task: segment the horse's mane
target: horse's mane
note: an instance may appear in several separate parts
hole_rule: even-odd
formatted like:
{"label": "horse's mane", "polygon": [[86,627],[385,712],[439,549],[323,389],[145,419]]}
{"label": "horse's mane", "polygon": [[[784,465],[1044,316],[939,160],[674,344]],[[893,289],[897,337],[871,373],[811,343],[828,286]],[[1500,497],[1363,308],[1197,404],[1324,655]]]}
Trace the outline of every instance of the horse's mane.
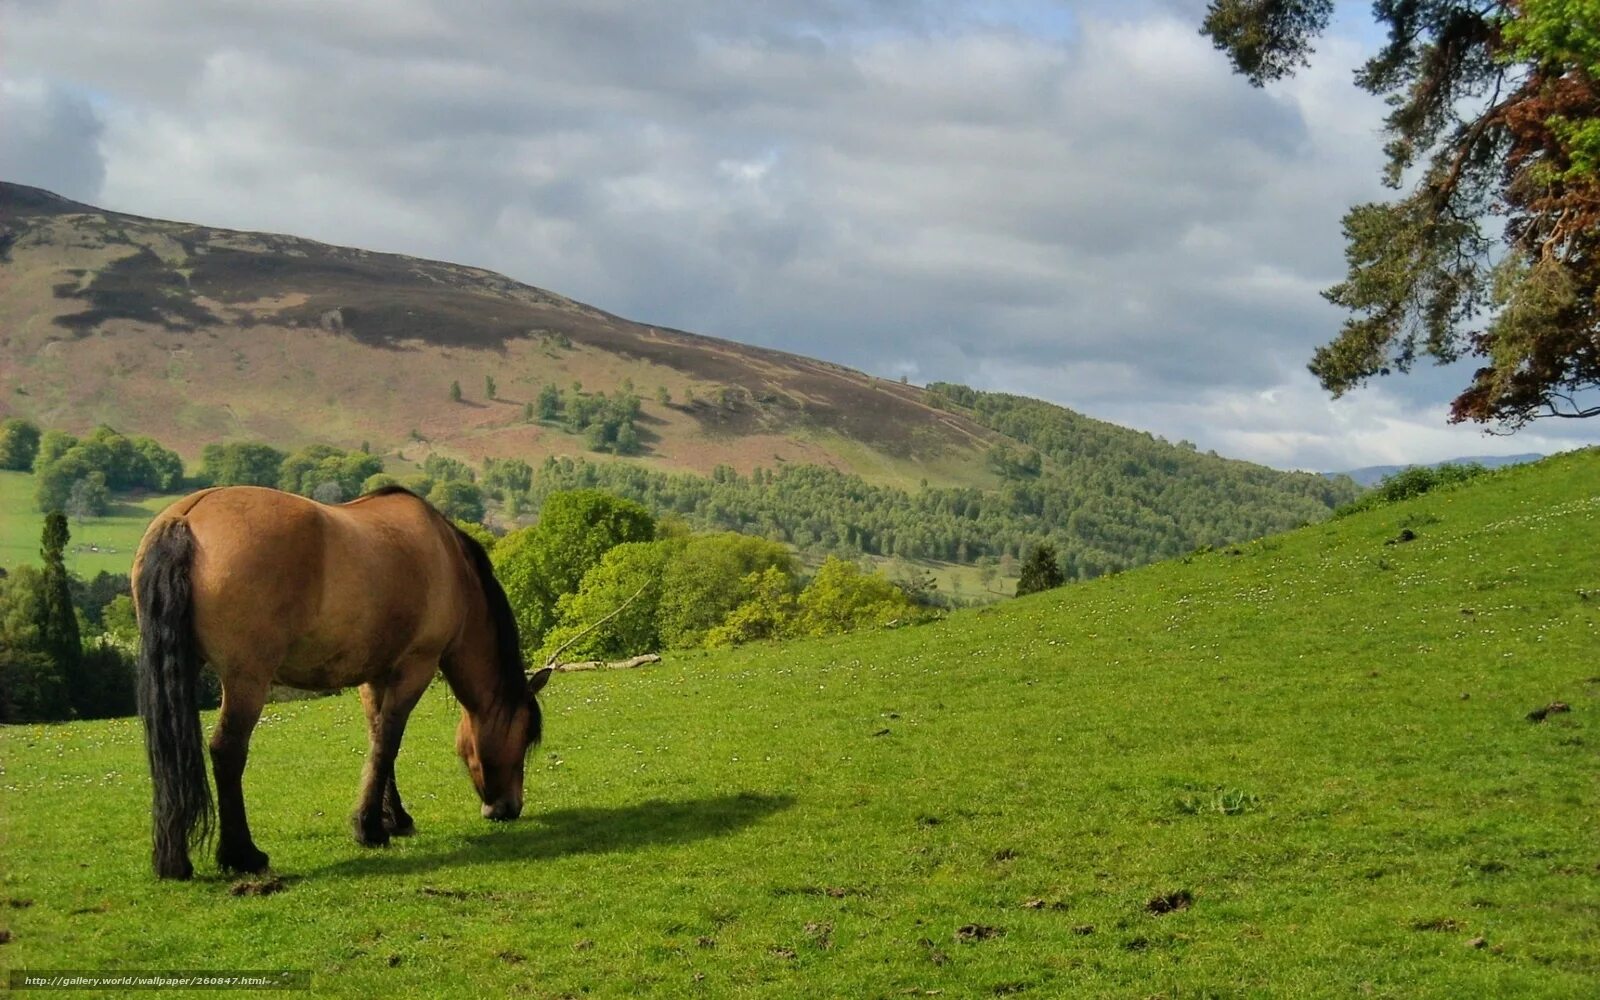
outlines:
{"label": "horse's mane", "polygon": [[530,745],[540,741],[542,734],[542,715],[536,700],[529,696],[518,626],[507,595],[495,576],[488,554],[480,543],[452,522],[424,499],[403,486],[389,485],[366,494],[362,498],[404,494],[419,500],[453,532],[478,580],[483,592],[494,632],[497,658],[495,707],[509,712],[516,705],[526,702],[531,707]]}

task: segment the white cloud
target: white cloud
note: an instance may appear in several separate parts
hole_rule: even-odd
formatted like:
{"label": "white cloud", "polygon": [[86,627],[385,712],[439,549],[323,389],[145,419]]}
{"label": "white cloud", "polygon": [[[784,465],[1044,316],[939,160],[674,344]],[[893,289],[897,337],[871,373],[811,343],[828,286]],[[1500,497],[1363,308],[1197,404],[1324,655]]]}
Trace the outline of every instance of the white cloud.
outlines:
{"label": "white cloud", "polygon": [[[477,263],[638,319],[810,353],[875,371],[1023,391],[1222,452],[1284,465],[1368,464],[1484,442],[1443,426],[1439,406],[1465,378],[1392,380],[1347,402],[1330,403],[1303,371],[1313,348],[1333,336],[1342,317],[1316,294],[1343,273],[1339,218],[1349,203],[1378,196],[1380,105],[1349,84],[1362,44],[1339,36],[1323,42],[1312,70],[1268,91],[1250,89],[1196,31],[1203,5],[1192,0],[1056,5],[1017,0],[999,6],[799,0],[752,6],[705,0],[659,7],[620,0],[484,4],[468,19],[441,0],[198,6],[173,0],[32,0],[0,12],[10,60],[0,71],[7,133],[51,135],[19,176],[19,143],[0,141],[0,168],[19,180],[77,173],[75,195],[119,209]],[[1505,450],[1566,438],[1542,430]]]}

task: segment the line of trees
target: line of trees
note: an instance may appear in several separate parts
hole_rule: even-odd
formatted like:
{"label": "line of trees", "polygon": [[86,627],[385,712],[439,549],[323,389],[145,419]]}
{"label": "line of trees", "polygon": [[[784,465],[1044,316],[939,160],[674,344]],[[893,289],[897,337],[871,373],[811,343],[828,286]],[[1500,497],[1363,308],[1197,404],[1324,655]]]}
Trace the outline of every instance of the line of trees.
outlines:
{"label": "line of trees", "polygon": [[519,510],[537,510],[545,497],[554,492],[596,487],[636,501],[657,514],[672,514],[703,530],[730,530],[783,542],[811,555],[853,558],[863,554],[973,564],[1004,559],[1021,561],[1041,542],[1055,546],[1066,579],[1086,579],[1162,559],[1178,557],[1202,545],[1225,545],[1326,518],[1336,504],[1356,497],[1355,484],[1287,473],[1186,453],[1150,439],[1151,456],[1124,453],[1119,459],[1050,461],[1040,474],[1005,482],[999,489],[925,488],[915,492],[870,484],[856,476],[817,466],[790,466],[743,475],[719,466],[710,477],[664,473],[638,466],[549,457],[537,468],[528,496],[517,501]]}
{"label": "line of trees", "polygon": [[642,411],[642,403],[630,382],[625,382],[615,394],[609,396],[604,392],[584,394],[580,383],[573,383],[570,394],[551,382],[542,388],[533,407],[533,414],[541,421],[558,422],[570,433],[581,434],[590,450],[625,455],[639,454],[643,449],[636,422]]}
{"label": "line of trees", "polygon": [[[134,673],[137,636],[127,575],[103,573],[86,582],[67,571],[63,558],[70,536],[67,518],[59,511],[45,517],[41,540],[42,567],[21,566],[0,574],[0,723],[19,723],[126,716],[135,713]],[[207,691],[215,705],[215,684]]]}
{"label": "line of trees", "polygon": [[28,421],[13,417],[0,426],[0,469],[35,473],[35,505],[40,512],[65,511],[78,518],[104,515],[109,508],[112,493],[136,490],[171,491],[183,482],[184,472],[181,457],[145,436],[126,437],[108,426],[98,426],[82,439],[58,430],[44,432]]}
{"label": "line of trees", "polygon": [[530,658],[543,657],[565,647],[564,658],[616,658],[663,649],[730,645],[754,640],[803,635],[829,635],[867,625],[911,620],[919,613],[905,590],[847,560],[829,559],[809,581],[803,579],[792,550],[768,539],[732,533],[694,534],[671,522],[659,522],[642,505],[596,489],[556,492],[546,499],[539,522],[493,542],[491,558],[510,599]]}

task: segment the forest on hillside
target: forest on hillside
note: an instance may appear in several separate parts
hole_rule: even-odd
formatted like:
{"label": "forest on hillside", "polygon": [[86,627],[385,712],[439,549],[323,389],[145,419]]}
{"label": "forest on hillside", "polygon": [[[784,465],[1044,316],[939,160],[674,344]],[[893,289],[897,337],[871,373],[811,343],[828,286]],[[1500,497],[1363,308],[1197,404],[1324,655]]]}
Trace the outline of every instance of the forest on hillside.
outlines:
{"label": "forest on hillside", "polygon": [[[1055,546],[1066,579],[1082,579],[1292,528],[1322,518],[1360,493],[1354,482],[1226,460],[1031,399],[936,383],[928,393],[939,405],[959,409],[1012,439],[993,446],[987,461],[1003,481],[999,489],[925,486],[914,493],[821,466],[789,465],[743,473],[722,465],[710,477],[661,471],[633,462],[553,456],[535,467],[519,459],[488,460],[479,468],[441,454],[430,454],[413,475],[392,474],[367,446],[349,451],[318,443],[289,454],[260,441],[208,445],[188,485],[267,484],[332,503],[387,485],[403,484],[455,518],[510,526],[536,517],[545,499],[555,492],[596,487],[640,503],[657,516],[674,515],[700,530],[732,530],[783,542],[810,556],[883,556],[969,564],[1022,559],[1040,543]],[[103,507],[108,493],[131,484],[170,489],[183,469],[176,455],[145,438],[129,438],[102,427],[82,439],[8,420],[5,451],[27,452],[6,458],[3,467],[32,470],[39,483],[39,510]]]}
{"label": "forest on hillside", "polygon": [[987,457],[1004,482],[999,489],[927,487],[915,492],[870,484],[860,477],[815,465],[757,469],[747,476],[722,466],[710,477],[659,472],[640,465],[562,457],[548,459],[536,468],[529,495],[533,508],[551,491],[600,487],[661,513],[674,513],[698,528],[742,531],[790,543],[802,551],[838,555],[861,554],[970,563],[988,559],[1020,559],[1041,542],[1055,546],[1067,579],[1086,579],[1194,551],[1285,530],[1322,518],[1361,492],[1349,479],[1286,472],[1206,454],[1035,400],[936,382],[928,391],[937,404],[960,410],[1022,445],[996,444]]}

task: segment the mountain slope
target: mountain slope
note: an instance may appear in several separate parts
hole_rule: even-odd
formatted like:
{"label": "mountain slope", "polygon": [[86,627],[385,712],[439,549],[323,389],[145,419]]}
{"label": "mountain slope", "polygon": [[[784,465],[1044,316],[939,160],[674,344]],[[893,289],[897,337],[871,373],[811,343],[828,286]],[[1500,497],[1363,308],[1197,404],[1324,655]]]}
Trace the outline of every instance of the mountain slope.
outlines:
{"label": "mountain slope", "polygon": [[[632,322],[481,269],[333,246],[287,236],[243,233],[101,211],[33,188],[0,184],[0,408],[77,430],[99,421],[152,434],[191,454],[214,439],[252,437],[290,445],[325,439],[352,446],[365,438],[392,447],[419,437],[468,457],[542,457],[583,448],[573,437],[523,420],[523,408],[546,383],[612,392],[629,379],[646,404],[645,441],[659,464],[706,473],[719,463],[741,468],[808,462],[908,479],[925,466],[938,480],[986,483],[980,456],[995,435],[969,421],[927,407],[919,390],[813,359]],[[485,375],[498,381],[496,399],[484,399]],[[448,398],[452,380],[464,388],[463,403]],[[673,403],[657,403],[657,388],[665,388]]]}
{"label": "mountain slope", "polygon": [[[559,675],[546,691],[547,740],[530,765],[527,812],[516,824],[485,824],[450,748],[456,706],[441,690],[425,697],[408,731],[399,774],[420,833],[381,852],[355,847],[344,822],[366,738],[354,697],[268,706],[245,779],[254,831],[284,880],[271,896],[258,883],[155,885],[148,872],[148,790],[136,721],[0,729],[0,833],[5,958],[12,968],[301,968],[324,995],[751,996],[1590,996],[1600,978],[1600,877],[1593,824],[1600,797],[1593,770],[1600,683],[1593,664],[1600,609],[1589,546],[1600,516],[1600,455],[1584,451],[1489,475],[1462,487],[1221,552],[1163,564],[910,629],[670,659],[654,669]],[[1526,718],[1558,701],[1571,710]],[[1402,524],[1417,538],[1390,546]]]}

